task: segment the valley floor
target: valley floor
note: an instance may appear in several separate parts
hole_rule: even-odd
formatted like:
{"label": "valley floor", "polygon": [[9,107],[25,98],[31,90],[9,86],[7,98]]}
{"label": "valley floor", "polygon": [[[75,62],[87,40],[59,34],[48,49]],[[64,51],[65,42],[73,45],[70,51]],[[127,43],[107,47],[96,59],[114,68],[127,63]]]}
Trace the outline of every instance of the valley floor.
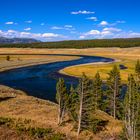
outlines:
{"label": "valley floor", "polygon": [[[20,132],[22,135],[17,131],[18,124],[24,124],[25,121],[28,121],[27,125],[34,128],[38,128],[37,127],[46,129],[51,128],[54,132],[50,135],[58,135],[58,133],[64,133],[64,139],[77,139],[76,132],[73,128],[73,124],[71,122],[67,122],[66,121],[67,125],[59,126],[57,124],[57,120],[58,108],[57,104],[26,95],[26,93],[1,85],[0,87],[0,133],[1,137],[0,139],[4,139],[17,140],[21,137],[24,139],[33,139],[28,133],[22,132],[22,128]],[[10,49],[0,48],[0,54],[6,54],[4,55],[0,55],[0,71],[2,71],[14,68],[45,63],[67,60],[77,59],[79,57],[63,56],[45,56],[40,54],[68,54],[97,56],[101,56],[111,58],[113,58],[120,61],[114,63],[121,64],[129,68],[125,69],[127,70],[122,70],[121,74],[124,75],[123,80],[125,81],[129,73],[133,72],[135,63],[137,59],[140,59],[140,48],[131,48],[127,49],[127,48],[123,49],[117,48],[108,48],[86,49],[15,49]],[[105,128],[105,130],[97,134],[91,134],[87,132],[81,133],[79,139],[84,140],[92,139],[97,140],[107,140],[112,139],[118,136],[122,129],[122,122],[113,119],[112,117],[101,111],[97,111],[97,116],[102,119],[109,121],[109,122]],[[70,67],[63,70],[65,73],[76,76],[80,76],[83,71],[89,76],[93,77],[98,70],[101,74],[102,78],[106,79],[106,74],[112,67],[113,64],[92,64],[73,67]],[[10,127],[6,123],[1,123],[6,118],[12,118],[17,124]],[[7,61],[6,59],[7,53],[10,57],[10,54],[13,54],[10,61]],[[36,54],[37,55],[24,55],[21,54]],[[20,58],[18,54],[20,54]]]}

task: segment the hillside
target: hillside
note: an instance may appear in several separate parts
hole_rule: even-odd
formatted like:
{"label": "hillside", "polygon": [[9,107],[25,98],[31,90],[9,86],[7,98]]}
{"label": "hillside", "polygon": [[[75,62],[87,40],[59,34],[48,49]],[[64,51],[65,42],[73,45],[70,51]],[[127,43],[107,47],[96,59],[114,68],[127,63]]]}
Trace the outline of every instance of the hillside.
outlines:
{"label": "hillside", "polygon": [[[38,140],[40,139],[59,140],[68,139],[73,140],[77,139],[76,131],[73,127],[73,123],[69,121],[68,122],[66,117],[66,124],[64,124],[60,126],[57,125],[57,114],[58,108],[57,104],[30,96],[28,96],[24,93],[18,90],[12,89],[8,87],[2,86],[0,86],[0,104],[1,108],[0,117],[0,131],[1,139],[8,139],[10,138],[12,140],[25,139],[29,140],[34,139]],[[94,137],[94,140],[106,140],[115,138],[117,140],[118,134],[120,133],[122,126],[120,121],[116,120],[115,121],[112,117],[105,113],[101,111],[97,111],[96,115],[100,120],[100,118],[105,122],[109,122],[105,125],[104,130],[103,130],[96,134],[92,134],[86,131],[82,133],[81,134],[79,138],[81,140],[89,139]],[[42,137],[47,136],[44,138]]]}
{"label": "hillside", "polygon": [[35,39],[29,38],[12,38],[0,37],[0,44],[18,44],[22,43],[20,44],[25,43],[30,43],[41,42]]}
{"label": "hillside", "polygon": [[118,47],[123,48],[136,47],[140,46],[140,38],[128,38],[126,39],[102,39],[86,40],[75,40],[65,41],[51,42],[47,42],[31,43],[32,42],[36,42],[38,41],[30,40],[31,41],[27,40],[30,42],[25,42],[25,41],[23,42],[28,44],[21,44],[22,42],[19,41],[15,42],[20,44],[1,44],[0,45],[1,49],[2,47],[11,48],[74,48],[78,49],[87,48],[106,47]]}

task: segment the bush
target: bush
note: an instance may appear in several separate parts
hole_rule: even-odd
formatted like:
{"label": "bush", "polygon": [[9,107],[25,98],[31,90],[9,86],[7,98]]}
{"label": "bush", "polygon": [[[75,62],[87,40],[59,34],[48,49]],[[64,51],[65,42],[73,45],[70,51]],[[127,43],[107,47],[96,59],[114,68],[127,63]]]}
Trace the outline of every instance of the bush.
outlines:
{"label": "bush", "polygon": [[51,140],[65,140],[65,135],[60,133],[58,133],[53,135],[52,135],[50,139]]}
{"label": "bush", "polygon": [[10,118],[8,118],[0,117],[0,125],[3,125],[10,126],[10,124],[14,121]]}
{"label": "bush", "polygon": [[29,127],[31,128],[27,128],[29,129],[27,130],[30,136],[38,138],[43,138],[49,134],[52,133],[52,129],[50,128],[45,129],[43,128],[35,128]]}
{"label": "bush", "polygon": [[21,119],[17,120],[17,121],[14,119],[4,117],[0,117],[0,126],[3,125],[5,125],[17,131],[18,134],[22,134],[23,133],[29,135],[29,136],[34,138],[35,139],[42,139],[57,140],[65,140],[65,135],[60,133],[54,133],[56,132],[51,129],[53,128],[48,128],[30,127],[30,124],[31,120],[29,120],[25,119],[24,121]]}
{"label": "bush", "polygon": [[6,60],[9,61],[10,61],[10,56],[8,56],[10,55],[6,56]]}
{"label": "bush", "polygon": [[105,129],[106,124],[107,126],[108,121],[106,121],[98,119],[93,119],[91,123],[91,127],[90,127],[92,132],[96,134],[97,133]]}

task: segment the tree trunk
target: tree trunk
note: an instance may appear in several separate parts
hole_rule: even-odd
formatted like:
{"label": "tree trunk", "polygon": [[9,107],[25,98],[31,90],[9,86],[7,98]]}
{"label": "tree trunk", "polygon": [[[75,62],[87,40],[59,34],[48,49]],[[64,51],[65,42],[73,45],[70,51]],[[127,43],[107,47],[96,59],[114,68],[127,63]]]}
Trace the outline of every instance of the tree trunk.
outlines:
{"label": "tree trunk", "polygon": [[83,83],[82,81],[82,85],[81,89],[82,87],[81,92],[80,104],[79,115],[79,121],[78,126],[77,137],[80,133],[81,129],[81,124],[82,112],[83,98]]}
{"label": "tree trunk", "polygon": [[59,103],[58,116],[58,124],[61,124],[61,98],[59,96]]}
{"label": "tree trunk", "polygon": [[113,105],[113,116],[115,120],[116,118],[116,100],[117,88],[117,79],[115,79],[114,90]]}

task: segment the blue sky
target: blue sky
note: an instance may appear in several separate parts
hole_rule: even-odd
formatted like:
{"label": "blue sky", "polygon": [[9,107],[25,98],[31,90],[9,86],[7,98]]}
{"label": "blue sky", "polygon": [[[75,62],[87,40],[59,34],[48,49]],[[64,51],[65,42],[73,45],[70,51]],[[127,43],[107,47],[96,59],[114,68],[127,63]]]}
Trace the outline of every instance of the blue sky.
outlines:
{"label": "blue sky", "polygon": [[140,4],[140,0],[0,0],[0,36],[9,37],[27,37],[34,38],[45,41],[69,40],[74,39],[82,39],[119,38],[140,37],[140,7],[139,9]]}

